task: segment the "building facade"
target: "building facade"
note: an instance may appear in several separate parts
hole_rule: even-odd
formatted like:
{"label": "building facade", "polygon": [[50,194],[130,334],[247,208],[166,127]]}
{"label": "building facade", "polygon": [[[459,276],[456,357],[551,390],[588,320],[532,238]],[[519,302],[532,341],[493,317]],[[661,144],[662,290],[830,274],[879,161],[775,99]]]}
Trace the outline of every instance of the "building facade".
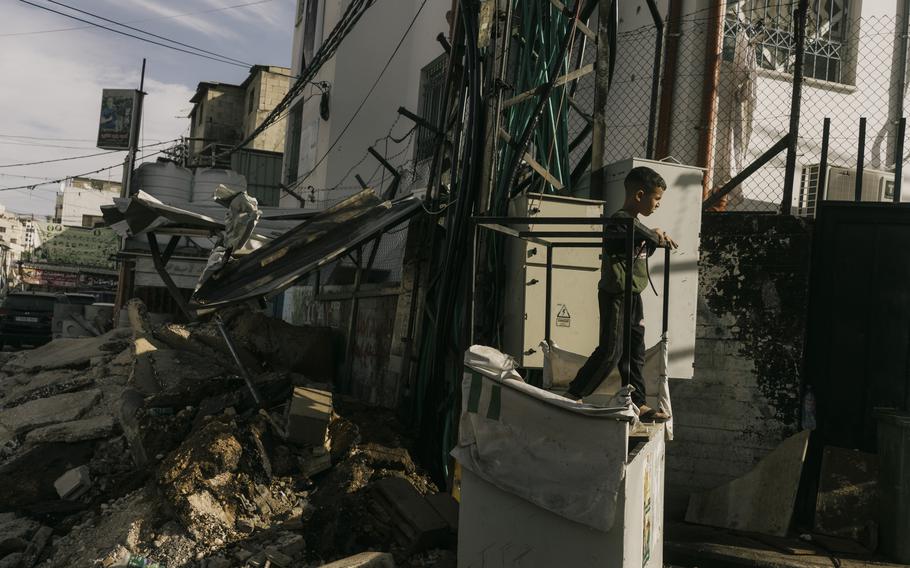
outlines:
{"label": "building facade", "polygon": [[[249,135],[271,111],[287,92],[290,78],[288,68],[278,66],[256,65],[251,67],[248,77],[239,85],[217,82],[200,82],[194,95],[190,100],[194,106],[188,117],[191,121],[189,154],[191,162],[205,163],[207,156],[217,156],[220,150],[238,143]],[[280,121],[247,144],[246,149],[273,152],[283,152],[285,133],[285,121]]]}
{"label": "building facade", "polygon": [[[443,55],[443,49],[436,39],[438,33],[450,31],[445,15],[451,4],[444,2],[430,2],[425,5],[394,57],[389,60],[421,4],[418,0],[406,0],[368,10],[341,44],[333,58],[322,66],[310,85],[293,102],[289,113],[284,165],[284,183],[317,210],[331,205],[360,190],[357,175],[373,188],[392,179],[366,151],[371,144],[394,167],[413,177],[416,135],[412,130],[413,122],[398,115],[397,109],[402,106],[415,113],[419,111],[423,69]],[[338,21],[344,7],[341,1],[299,0],[294,30],[291,75],[300,75]],[[294,197],[287,194],[283,199],[293,203]],[[370,95],[372,83],[381,77]]]}
{"label": "building facade", "polygon": [[120,197],[122,183],[111,181],[77,177],[69,179],[61,183],[60,191],[57,195],[56,199],[54,221],[64,226],[73,227],[93,228],[103,223],[101,207],[105,205],[113,205],[114,199]]}

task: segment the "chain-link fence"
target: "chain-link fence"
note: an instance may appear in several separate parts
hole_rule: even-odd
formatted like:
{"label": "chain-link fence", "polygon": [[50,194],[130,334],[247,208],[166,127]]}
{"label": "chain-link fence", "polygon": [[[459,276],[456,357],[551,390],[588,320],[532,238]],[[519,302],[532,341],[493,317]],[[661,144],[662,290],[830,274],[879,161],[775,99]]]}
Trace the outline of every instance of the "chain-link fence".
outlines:
{"label": "chain-link fence", "polygon": [[[863,185],[863,200],[891,200],[897,123],[902,111],[899,76],[901,65],[899,22],[895,16],[863,17],[848,13],[844,2],[811,2],[807,21],[792,208],[798,214],[813,216],[818,198],[826,194],[828,199],[854,199],[860,118],[866,118]],[[664,63],[661,78],[663,97],[672,81],[672,111],[659,135],[670,157],[685,164],[704,162],[706,142],[710,142],[709,189],[717,190],[779,142],[789,132],[796,49],[794,3],[730,2],[722,23],[723,39],[714,107],[714,134],[706,141],[703,102],[706,92],[706,44],[714,15],[704,12],[683,16],[677,33],[668,33],[665,42],[676,42],[676,60]],[[643,155],[648,132],[655,26],[647,25],[618,34],[617,61],[605,111],[605,163]],[[726,211],[780,211],[786,176],[786,149],[761,166],[726,196],[719,206]],[[831,117],[826,188],[818,188],[824,118]]]}

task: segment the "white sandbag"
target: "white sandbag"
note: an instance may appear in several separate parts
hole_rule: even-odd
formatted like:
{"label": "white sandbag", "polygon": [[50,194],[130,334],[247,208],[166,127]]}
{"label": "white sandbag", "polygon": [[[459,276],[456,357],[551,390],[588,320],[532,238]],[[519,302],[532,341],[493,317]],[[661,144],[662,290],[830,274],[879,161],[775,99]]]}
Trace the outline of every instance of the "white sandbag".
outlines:
{"label": "white sandbag", "polygon": [[508,368],[509,363],[490,348],[475,346],[466,352],[464,377],[462,385],[462,410],[458,444],[452,453],[462,466],[494,485],[556,514],[602,531],[607,531],[613,526],[617,497],[625,472],[626,447],[629,425],[634,419],[633,406],[602,407],[575,402],[512,378],[513,369],[497,367],[494,360]]}

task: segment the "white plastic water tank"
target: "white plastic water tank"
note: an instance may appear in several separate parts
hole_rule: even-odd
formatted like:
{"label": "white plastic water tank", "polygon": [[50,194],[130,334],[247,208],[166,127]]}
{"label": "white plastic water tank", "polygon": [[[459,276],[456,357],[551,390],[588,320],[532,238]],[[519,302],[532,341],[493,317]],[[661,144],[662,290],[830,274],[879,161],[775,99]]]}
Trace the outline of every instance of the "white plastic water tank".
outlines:
{"label": "white plastic water tank", "polygon": [[247,181],[244,175],[232,170],[213,168],[199,168],[196,172],[193,182],[192,202],[197,203],[212,203],[214,199],[214,193],[219,184],[223,184],[228,187],[240,191],[245,191],[247,187]]}
{"label": "white plastic water tank", "polygon": [[180,166],[172,162],[163,161],[143,163],[136,169],[136,187],[165,203],[184,203],[189,201],[191,196],[193,175],[191,170]]}

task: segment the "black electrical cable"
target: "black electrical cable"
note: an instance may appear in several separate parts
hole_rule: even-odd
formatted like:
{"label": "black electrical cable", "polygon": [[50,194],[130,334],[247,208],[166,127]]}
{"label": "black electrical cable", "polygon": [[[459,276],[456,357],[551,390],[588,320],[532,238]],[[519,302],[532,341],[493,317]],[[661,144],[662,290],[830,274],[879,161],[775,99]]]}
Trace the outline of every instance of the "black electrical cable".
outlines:
{"label": "black electrical cable", "polygon": [[[122,151],[123,150],[113,150],[104,152],[61,158],[22,163],[8,164],[0,164],[0,168],[27,166],[66,161],[106,155]],[[139,147],[140,149],[162,145],[178,141],[180,139],[174,139],[166,141],[150,144]]]}
{"label": "black electrical cable", "polygon": [[73,11],[99,19],[149,36],[204,53],[251,67],[253,65],[243,61],[181,42],[131,26],[127,24],[110,19],[63,3],[56,0],[45,0],[51,3],[64,7]]}
{"label": "black electrical cable", "polygon": [[233,62],[177,47],[131,34],[102,25],[67,13],[34,3],[28,0],[18,0],[18,1],[35,7],[44,10],[64,16],[90,25],[102,29],[128,37],[156,45],[177,51],[214,61],[241,67],[248,68],[248,65]]}
{"label": "black electrical cable", "polygon": [[376,0],[353,0],[347,7],[338,22],[324,41],[308,66],[301,73],[282,99],[262,121],[252,133],[219,157],[233,154],[248,144],[277,119],[278,115],[285,111],[302,91],[306,87],[325,62],[332,58],[338,47],[351,31],[365,11],[374,4]]}
{"label": "black electrical cable", "polygon": [[409,34],[426,4],[428,0],[423,0],[417,11],[405,31],[383,68],[358,106],[339,134],[329,147],[307,174],[304,175],[299,181],[304,181],[317,169],[341,140],[372,94],[397,54],[403,43]]}
{"label": "black electrical cable", "polygon": [[[233,5],[220,8],[215,8],[211,9],[150,18],[132,21],[129,23],[142,23],[146,22],[170,19],[176,19],[184,17],[219,12],[239,8],[268,3],[275,0],[258,0],[256,1]],[[0,34],[0,37],[7,37],[33,35],[88,29],[94,26],[75,26],[77,27],[46,30],[37,30],[33,31],[8,33]]]}
{"label": "black electrical cable", "polygon": [[[49,185],[59,183],[73,178],[82,177],[111,170],[123,166],[123,162],[88,172],[72,175],[49,181],[32,184],[10,187],[0,187],[0,191],[7,191],[25,189],[33,189],[37,186],[42,185]],[[162,150],[158,150],[158,151],[140,156],[139,160],[165,152]]]}

